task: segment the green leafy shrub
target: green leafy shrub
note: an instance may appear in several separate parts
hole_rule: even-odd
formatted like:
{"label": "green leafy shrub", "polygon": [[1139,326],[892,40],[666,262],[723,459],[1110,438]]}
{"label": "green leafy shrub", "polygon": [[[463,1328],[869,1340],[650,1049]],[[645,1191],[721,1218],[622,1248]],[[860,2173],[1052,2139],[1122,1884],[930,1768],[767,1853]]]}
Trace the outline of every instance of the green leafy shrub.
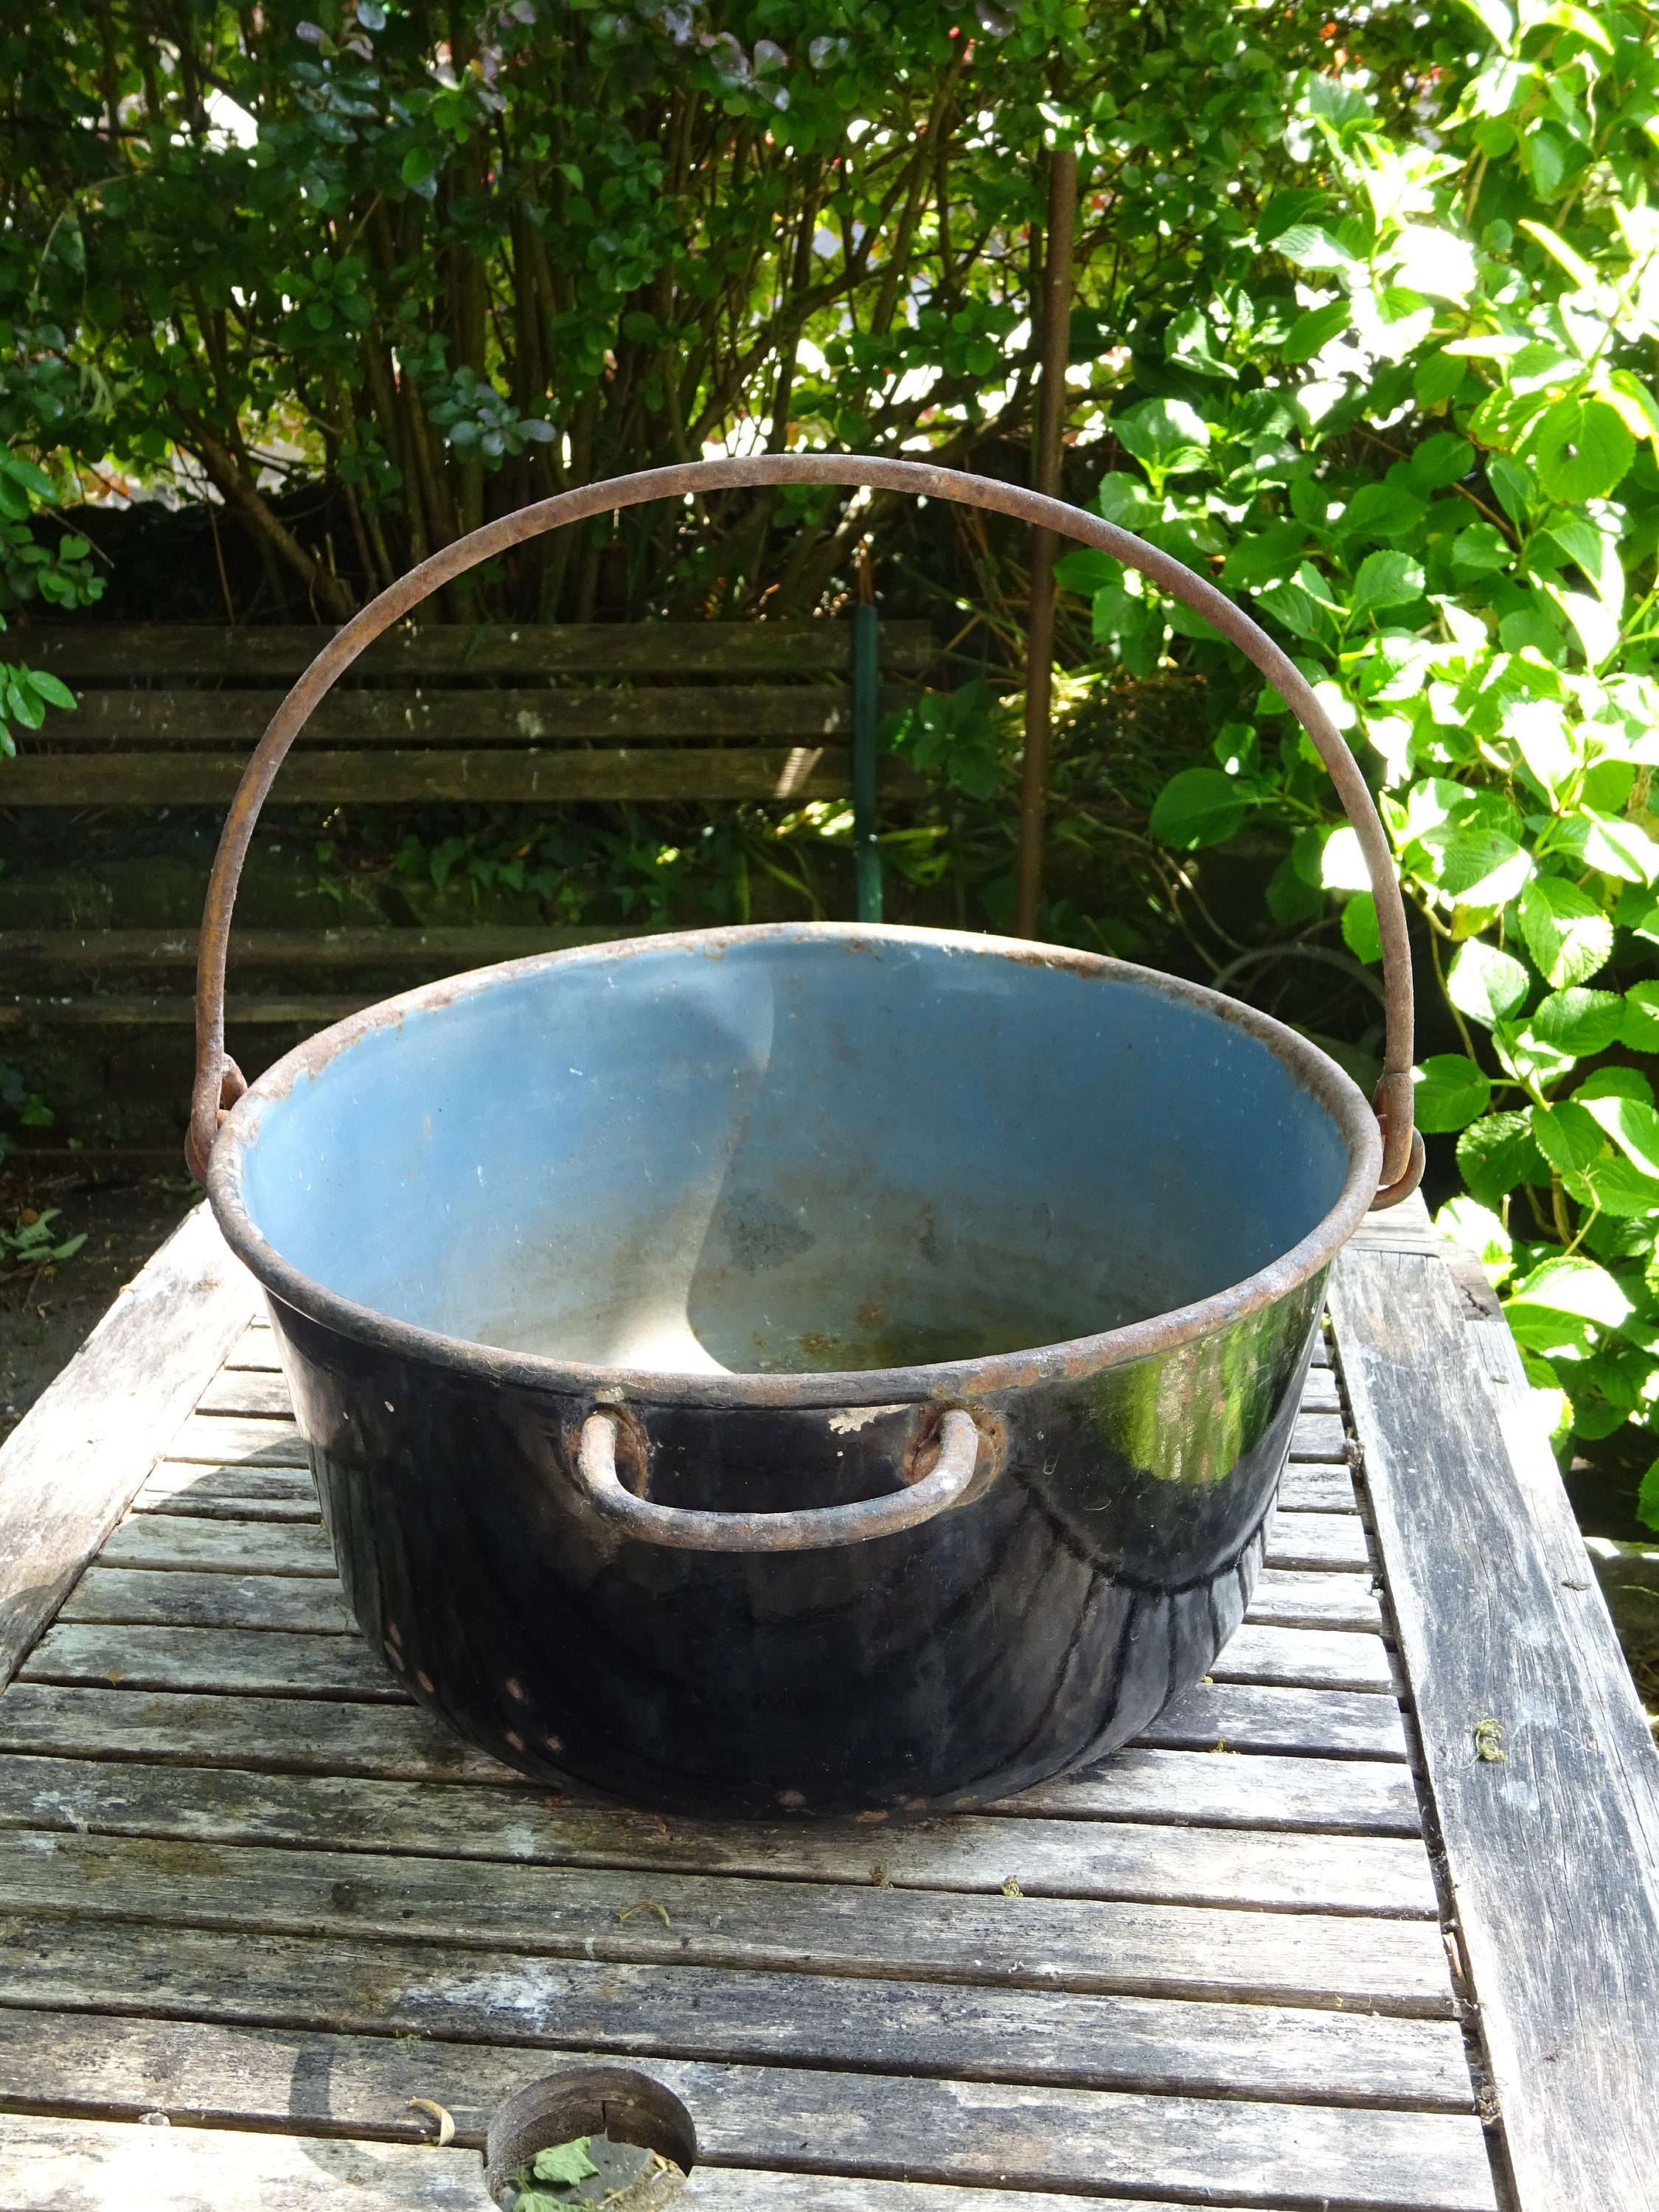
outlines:
{"label": "green leafy shrub", "polygon": [[[1648,8],[1479,3],[1422,21],[1456,26],[1455,43],[1426,36],[1413,112],[1390,118],[1364,67],[1304,77],[1285,132],[1303,175],[1266,201],[1194,315],[1204,341],[1174,343],[1138,381],[1163,386],[1113,415],[1123,461],[1102,481],[1100,509],[1210,573],[1267,619],[1366,761],[1461,1049],[1429,1054],[1417,1070],[1419,1126],[1455,1140],[1463,1189],[1440,1218],[1477,1249],[1497,1285],[1551,1428],[1587,1440],[1659,1419],[1659,1124],[1650,1072],[1659,1038],[1659,823],[1650,802],[1659,748],[1655,549],[1659,538],[1659,403],[1647,378],[1659,326],[1659,167],[1651,120],[1659,88],[1659,21]],[[1238,655],[1196,641],[1201,626],[1116,564],[1075,553],[1060,564],[1062,582],[1090,596],[1095,635],[1133,668],[1188,661],[1206,671],[1215,718],[1214,764],[1182,769],[1152,808],[1152,834],[1184,851],[1221,844],[1250,823],[1284,841],[1267,900],[1285,932],[1319,932],[1339,901],[1341,938],[1360,962],[1379,960],[1376,915],[1356,846],[1310,745]],[[1659,1527],[1659,1463],[1643,1490],[1643,1511]]]}

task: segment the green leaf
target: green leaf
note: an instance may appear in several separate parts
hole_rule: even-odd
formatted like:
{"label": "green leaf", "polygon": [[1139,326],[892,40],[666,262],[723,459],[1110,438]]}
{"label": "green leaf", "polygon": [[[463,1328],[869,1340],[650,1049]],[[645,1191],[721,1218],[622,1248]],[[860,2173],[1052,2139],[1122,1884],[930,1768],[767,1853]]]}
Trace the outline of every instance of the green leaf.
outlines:
{"label": "green leaf", "polygon": [[1367,556],[1355,577],[1350,603],[1354,616],[1375,612],[1385,608],[1409,604],[1421,596],[1425,585],[1422,565],[1410,556],[1398,550],[1378,550]]}
{"label": "green leaf", "polygon": [[1581,1105],[1571,1102],[1547,1107],[1534,1107],[1528,1110],[1532,1133],[1544,1158],[1553,1167],[1564,1171],[1583,1169],[1607,1150],[1603,1133],[1589,1112]]}
{"label": "green leaf", "polygon": [[1547,1261],[1522,1282],[1504,1310],[1519,1342],[1548,1352],[1552,1344],[1537,1340],[1552,1335],[1554,1324],[1565,1317],[1571,1322],[1592,1322],[1606,1328],[1617,1328],[1632,1313],[1631,1303],[1614,1279],[1601,1266],[1579,1257],[1563,1256]]}
{"label": "green leaf", "polygon": [[1549,1182],[1548,1167],[1538,1148],[1526,1112],[1505,1112],[1484,1115],[1466,1128],[1457,1142],[1457,1163],[1470,1192],[1485,1206],[1496,1208],[1505,1195],[1523,1182],[1542,1186]]}
{"label": "green leaf", "polygon": [[405,154],[399,172],[404,184],[419,192],[434,178],[435,164],[434,153],[429,148],[416,145]]}
{"label": "green leaf", "polygon": [[1102,480],[1097,495],[1097,507],[1103,518],[1130,531],[1139,531],[1157,518],[1158,511],[1140,481],[1129,473],[1119,471],[1108,473]]}
{"label": "green leaf", "polygon": [[1125,448],[1160,477],[1207,466],[1210,435],[1207,425],[1191,406],[1179,399],[1158,398],[1144,401],[1113,421],[1112,428]]}
{"label": "green leaf", "polygon": [[1560,824],[1558,836],[1561,848],[1574,854],[1584,865],[1628,883],[1650,884],[1659,872],[1659,846],[1638,823],[1619,817],[1607,817],[1583,806]]}
{"label": "green leaf", "polygon": [[1123,563],[1095,548],[1077,547],[1067,552],[1055,564],[1054,573],[1055,583],[1061,588],[1091,599],[1097,592],[1109,586],[1121,586],[1124,574]]}
{"label": "green leaf", "polygon": [[1581,750],[1567,724],[1559,704],[1551,699],[1520,698],[1510,702],[1504,723],[1504,734],[1514,744],[1540,793],[1552,803],[1580,768]]}
{"label": "green leaf", "polygon": [[1226,588],[1257,591],[1295,574],[1307,537],[1306,527],[1297,520],[1281,520],[1270,525],[1260,533],[1240,539],[1229,552],[1222,571],[1222,582]]}
{"label": "green leaf", "polygon": [[77,704],[76,695],[52,672],[30,668],[22,672],[37,696],[50,705],[65,711],[72,711]]}
{"label": "green leaf", "polygon": [[1659,1458],[1650,1466],[1644,1476],[1638,1492],[1635,1511],[1638,1521],[1646,1527],[1659,1533]]}
{"label": "green leaf", "polygon": [[1454,574],[1461,577],[1472,577],[1506,569],[1516,557],[1512,547],[1500,532],[1490,522],[1478,521],[1459,532],[1451,544],[1450,558]]}
{"label": "green leaf", "polygon": [[1374,896],[1369,890],[1352,896],[1342,908],[1341,930],[1345,944],[1354,957],[1368,965],[1381,962],[1382,952]]}
{"label": "green leaf", "polygon": [[1340,299],[1302,313],[1291,325],[1279,349],[1282,359],[1294,363],[1308,360],[1351,325],[1352,309],[1346,299]]}
{"label": "green leaf", "polygon": [[1613,926],[1598,902],[1579,887],[1559,877],[1534,878],[1521,892],[1516,919],[1528,951],[1547,982],[1558,988],[1583,983],[1606,963],[1613,949]]}
{"label": "green leaf", "polygon": [[1300,584],[1286,581],[1259,594],[1259,605],[1295,635],[1314,643],[1324,643],[1328,629],[1316,602]]}
{"label": "green leaf", "polygon": [[584,2136],[562,2144],[544,2148],[536,2154],[532,2166],[536,2179],[568,2187],[600,2171],[588,2155],[590,2138]]}
{"label": "green leaf", "polygon": [[1449,432],[1437,432],[1422,441],[1412,453],[1408,471],[1413,489],[1424,495],[1455,483],[1468,473],[1474,461],[1474,447],[1469,440]]}
{"label": "green leaf", "polygon": [[1426,1134],[1462,1130],[1486,1112],[1491,1101],[1492,1081],[1471,1060],[1460,1054],[1432,1054],[1413,1071],[1416,1125]]}
{"label": "green leaf", "polygon": [[1437,884],[1457,906],[1476,910],[1498,910],[1518,895],[1531,875],[1533,864],[1528,853],[1513,840],[1494,830],[1474,830],[1434,841],[1438,851]]}
{"label": "green leaf", "polygon": [[46,717],[45,709],[27,680],[26,671],[6,669],[3,672],[4,709],[9,717],[31,730],[37,730],[43,726]]}
{"label": "green leaf", "polygon": [[1551,497],[1570,506],[1609,495],[1628,471],[1635,457],[1636,445],[1618,410],[1601,398],[1579,396],[1559,400],[1544,414],[1529,442],[1529,457],[1535,465],[1542,488]]}
{"label": "green leaf", "polygon": [[1334,526],[1340,538],[1358,543],[1395,542],[1411,536],[1428,513],[1427,504],[1398,480],[1398,473],[1391,470],[1389,482],[1364,484],[1351,497]]}
{"label": "green leaf", "polygon": [[1442,352],[1429,355],[1420,362],[1414,374],[1413,386],[1416,398],[1423,407],[1431,407],[1455,396],[1467,379],[1468,361]]}
{"label": "green leaf", "polygon": [[1162,843],[1192,851],[1224,842],[1237,833],[1248,811],[1248,801],[1236,781],[1216,769],[1196,768],[1181,771],[1165,785],[1153,805],[1148,824],[1151,835]]}
{"label": "green leaf", "polygon": [[[1586,42],[1610,55],[1613,51],[1613,42],[1603,25],[1587,9],[1574,3],[1574,0],[1549,0],[1549,4],[1534,13],[1525,11],[1529,26],[1540,21],[1573,31]],[[1528,224],[1529,228],[1540,228]]]}
{"label": "green leaf", "polygon": [[20,454],[8,450],[0,450],[0,473],[45,503],[57,504],[58,495],[50,477],[37,465]]}
{"label": "green leaf", "polygon": [[1632,984],[1625,994],[1625,1014],[1620,1041],[1634,1050],[1659,1054],[1659,981],[1646,980]]}
{"label": "green leaf", "polygon": [[1594,1098],[1579,1108],[1608,1135],[1638,1169],[1649,1176],[1659,1177],[1659,1113],[1651,1103],[1631,1097],[1613,1096]]}
{"label": "green leaf", "polygon": [[1315,225],[1297,222],[1284,231],[1275,241],[1276,250],[1296,267],[1308,270],[1347,271],[1358,276],[1363,265],[1327,231]]}
{"label": "green leaf", "polygon": [[1581,1170],[1563,1173],[1563,1185],[1577,1203],[1615,1218],[1633,1218],[1659,1211],[1659,1179],[1647,1175],[1626,1158],[1613,1157],[1595,1158]]}
{"label": "green leaf", "polygon": [[1594,1071],[1573,1093],[1575,1100],[1582,1103],[1607,1098],[1630,1098],[1651,1107],[1656,1103],[1652,1085],[1639,1071],[1628,1067],[1613,1066]]}
{"label": "green leaf", "polygon": [[1618,1041],[1624,1019],[1624,1002],[1619,994],[1572,987],[1550,994],[1532,1016],[1529,1027],[1536,1038],[1556,1051],[1588,1058]]}
{"label": "green leaf", "polygon": [[1520,1012],[1528,993],[1529,977],[1523,963],[1477,937],[1463,943],[1447,976],[1447,994],[1454,1006],[1486,1026]]}
{"label": "green leaf", "polygon": [[1280,861],[1267,882],[1264,896],[1273,919],[1287,928],[1300,927],[1317,918],[1324,910],[1324,895],[1318,886],[1309,884],[1296,866],[1290,856]]}

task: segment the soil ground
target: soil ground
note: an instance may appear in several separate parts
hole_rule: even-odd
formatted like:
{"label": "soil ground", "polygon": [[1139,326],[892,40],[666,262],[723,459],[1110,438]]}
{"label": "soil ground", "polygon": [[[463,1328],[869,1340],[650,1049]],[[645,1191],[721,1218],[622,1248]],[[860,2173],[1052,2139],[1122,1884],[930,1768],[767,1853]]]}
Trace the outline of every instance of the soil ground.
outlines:
{"label": "soil ground", "polygon": [[14,1232],[27,1216],[58,1209],[51,1228],[59,1242],[84,1231],[88,1241],[70,1257],[57,1263],[19,1265],[0,1244],[0,1443],[72,1356],[118,1293],[172,1231],[199,1194],[182,1171],[161,1159],[128,1165],[85,1164],[61,1157],[40,1158],[19,1152],[0,1159],[0,1232]]}

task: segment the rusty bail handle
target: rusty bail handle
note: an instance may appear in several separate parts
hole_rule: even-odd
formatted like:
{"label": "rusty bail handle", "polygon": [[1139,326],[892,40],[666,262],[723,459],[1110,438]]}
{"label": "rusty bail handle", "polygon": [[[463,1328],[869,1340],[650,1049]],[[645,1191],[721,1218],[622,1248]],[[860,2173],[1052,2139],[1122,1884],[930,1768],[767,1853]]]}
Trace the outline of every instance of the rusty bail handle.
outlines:
{"label": "rusty bail handle", "polygon": [[895,1493],[831,1507],[799,1509],[778,1512],[726,1512],[670,1507],[634,1495],[621,1482],[616,1469],[617,1419],[601,1411],[588,1417],[580,1431],[576,1457],[577,1481],[590,1504],[603,1516],[637,1539],[669,1548],[729,1553],[771,1553],[836,1548],[899,1532],[929,1520],[959,1503],[975,1479],[979,1453],[980,1434],[970,1413],[954,1408],[943,1414],[939,1458],[927,1475]]}
{"label": "rusty bail handle", "polygon": [[498,519],[434,554],[366,606],[325,645],[278,708],[244,773],[226,818],[209,884],[199,941],[196,1007],[197,1063],[186,1159],[192,1175],[202,1182],[223,1110],[242,1080],[224,1053],[224,990],[231,916],[238,881],[261,807],[289,749],[322,698],[371,642],[441,587],[472,567],[546,532],[627,507],[721,489],[781,485],[859,487],[938,498],[1002,514],[1029,527],[1048,530],[1115,557],[1204,617],[1255,665],[1301,722],[1327,768],[1361,846],[1374,896],[1382,951],[1386,1017],[1383,1073],[1373,1102],[1385,1147],[1378,1203],[1391,1203],[1416,1187],[1410,1175],[1421,1153],[1413,1129],[1413,1003],[1407,920],[1386,836],[1364,780],[1349,748],[1298,668],[1242,609],[1177,560],[1114,525],[1069,504],[1016,486],[918,461],[836,455],[783,453],[690,463],[635,473],[556,495]]}

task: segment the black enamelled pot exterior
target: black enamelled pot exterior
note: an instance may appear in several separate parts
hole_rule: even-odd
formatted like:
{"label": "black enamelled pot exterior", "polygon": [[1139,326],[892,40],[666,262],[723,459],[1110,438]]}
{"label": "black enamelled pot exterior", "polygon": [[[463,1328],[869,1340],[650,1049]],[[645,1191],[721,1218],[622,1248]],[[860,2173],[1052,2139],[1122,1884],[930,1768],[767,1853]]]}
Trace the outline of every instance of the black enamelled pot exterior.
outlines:
{"label": "black enamelled pot exterior", "polygon": [[[1241,1394],[1224,1374],[1237,1338],[1220,1335],[1074,1382],[1060,1378],[989,1395],[975,1411],[1005,1439],[997,1472],[976,1498],[923,1526],[845,1547],[762,1555],[692,1553],[635,1540],[586,1511],[568,1467],[584,1402],[422,1368],[344,1339],[276,1304],[272,1310],[336,1556],[356,1620],[392,1668],[465,1737],[510,1765],[551,1779],[569,1772],[625,1798],[684,1811],[759,1816],[963,1808],[998,1797],[1126,1743],[1204,1673],[1241,1620],[1252,1593],[1321,1302],[1323,1273],[1249,1323],[1252,1383]],[[821,1501],[872,1495],[910,1446],[923,1407],[884,1407],[850,1432],[817,1410],[765,1407],[739,1411],[635,1403],[650,1443],[653,1497],[691,1507],[730,1492],[729,1467],[792,1470],[800,1493]],[[1137,1462],[1149,1402],[1166,1419],[1204,1425],[1227,1467],[1218,1479],[1188,1483]]]}
{"label": "black enamelled pot exterior", "polygon": [[[372,1010],[289,1056],[237,1105],[212,1156],[212,1201],[230,1242],[261,1278],[346,1593],[365,1635],[399,1679],[471,1743],[534,1777],[574,1776],[635,1802],[715,1815],[898,1814],[981,1804],[1113,1750],[1202,1676],[1249,1601],[1319,1318],[1328,1266],[1375,1191],[1381,1146],[1360,1093],[1303,1039],[1208,992],[1092,956],[915,931],[803,927],[732,931],[599,948],[482,972]],[[953,1325],[975,1356],[948,1357]]]}

